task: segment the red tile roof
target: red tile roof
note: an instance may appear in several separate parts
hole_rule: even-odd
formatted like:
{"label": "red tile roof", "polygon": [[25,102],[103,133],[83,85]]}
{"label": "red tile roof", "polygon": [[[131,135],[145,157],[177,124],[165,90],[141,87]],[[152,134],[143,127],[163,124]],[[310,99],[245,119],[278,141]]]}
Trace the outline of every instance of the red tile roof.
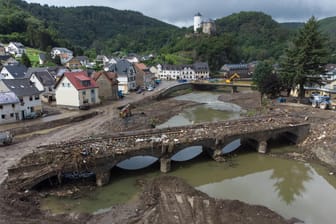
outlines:
{"label": "red tile roof", "polygon": [[[87,76],[87,73],[82,71],[83,72],[65,72],[64,75],[74,86],[77,90],[89,89],[94,88],[98,88],[98,87],[95,81],[91,78]],[[86,86],[85,82],[89,81],[89,84],[87,85]]]}
{"label": "red tile roof", "polygon": [[143,70],[147,70],[148,68],[145,64],[141,63],[135,63],[135,67],[136,65],[139,69]]}

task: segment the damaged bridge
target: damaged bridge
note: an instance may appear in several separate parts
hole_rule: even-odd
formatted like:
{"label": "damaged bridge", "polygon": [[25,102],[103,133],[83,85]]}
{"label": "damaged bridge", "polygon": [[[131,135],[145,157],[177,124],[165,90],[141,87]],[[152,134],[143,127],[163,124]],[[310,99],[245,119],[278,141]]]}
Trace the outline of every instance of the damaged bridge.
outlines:
{"label": "damaged bridge", "polygon": [[162,129],[153,129],[119,133],[115,134],[70,141],[47,145],[38,146],[36,151],[22,158],[18,164],[8,169],[8,174],[7,183],[8,187],[20,190],[30,189],[43,181],[56,176],[62,182],[61,174],[72,172],[91,172],[95,173],[97,186],[101,186],[108,183],[111,177],[111,169],[120,162],[135,156],[152,156],[160,159],[160,168],[162,172],[169,172],[170,168],[171,157],[180,151],[190,146],[202,146],[204,150],[214,158],[222,156],[222,149],[228,144],[235,140],[240,139],[243,144],[247,144],[253,147],[260,153],[266,153],[268,140],[280,136],[284,136],[294,143],[298,143],[307,137],[309,130],[309,124],[297,118],[282,116],[275,116],[271,117],[263,117],[208,123],[186,126]]}

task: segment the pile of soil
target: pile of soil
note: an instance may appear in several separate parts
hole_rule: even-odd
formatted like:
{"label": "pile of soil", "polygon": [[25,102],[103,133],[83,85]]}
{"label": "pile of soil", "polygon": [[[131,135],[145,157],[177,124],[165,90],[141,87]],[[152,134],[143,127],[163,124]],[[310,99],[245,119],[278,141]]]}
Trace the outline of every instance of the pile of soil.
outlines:
{"label": "pile of soil", "polygon": [[114,215],[121,210],[126,214],[124,209],[113,209],[107,213],[96,216],[91,219],[88,223],[160,223],[164,224],[179,223],[238,223],[236,224],[250,223],[267,224],[265,223],[284,224],[298,222],[297,219],[286,220],[282,217],[264,206],[251,205],[235,200],[220,200],[212,198],[188,185],[185,181],[180,178],[169,176],[158,177],[146,184],[144,190],[136,208],[132,208],[132,212],[127,212],[128,216],[121,219],[115,220]]}
{"label": "pile of soil", "polygon": [[37,192],[30,191],[28,192],[16,192],[5,189],[1,185],[0,190],[1,191],[0,198],[0,224],[57,224],[61,223],[74,224],[84,223],[82,221],[87,219],[88,215],[82,214],[75,216],[71,217],[70,215],[59,215],[55,216],[46,214],[46,213],[41,211],[39,205],[40,197]]}

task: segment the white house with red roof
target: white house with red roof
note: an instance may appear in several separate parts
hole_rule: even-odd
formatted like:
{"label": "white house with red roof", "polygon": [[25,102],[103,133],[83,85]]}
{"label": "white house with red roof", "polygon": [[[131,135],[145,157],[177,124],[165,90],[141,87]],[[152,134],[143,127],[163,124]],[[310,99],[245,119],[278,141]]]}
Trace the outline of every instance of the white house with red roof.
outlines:
{"label": "white house with red roof", "polygon": [[98,86],[94,80],[88,76],[86,72],[81,71],[79,72],[65,72],[63,76],[57,81],[55,88],[56,104],[60,106],[74,107],[79,108],[84,108],[88,106],[98,104],[100,103]]}

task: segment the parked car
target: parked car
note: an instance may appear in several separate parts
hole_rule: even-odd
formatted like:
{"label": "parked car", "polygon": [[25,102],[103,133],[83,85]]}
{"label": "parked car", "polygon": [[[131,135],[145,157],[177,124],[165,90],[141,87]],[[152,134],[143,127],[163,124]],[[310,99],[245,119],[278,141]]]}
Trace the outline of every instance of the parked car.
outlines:
{"label": "parked car", "polygon": [[154,89],[154,87],[150,86],[148,87],[147,88],[148,91],[153,91]]}

